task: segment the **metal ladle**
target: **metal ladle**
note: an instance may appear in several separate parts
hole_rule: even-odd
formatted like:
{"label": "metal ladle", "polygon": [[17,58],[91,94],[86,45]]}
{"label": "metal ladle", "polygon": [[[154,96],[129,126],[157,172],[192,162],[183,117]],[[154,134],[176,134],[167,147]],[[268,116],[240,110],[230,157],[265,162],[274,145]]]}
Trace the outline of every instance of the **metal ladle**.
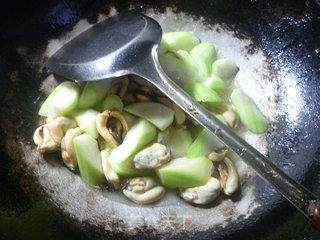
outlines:
{"label": "metal ladle", "polygon": [[236,153],[262,177],[271,184],[291,203],[299,210],[318,228],[320,228],[320,203],[318,197],[284,173],[263,155],[259,152],[211,114],[200,104],[195,101],[164,73],[158,61],[158,49],[162,34],[161,26],[153,19],[138,13],[126,12],[100,22],[70,41],[59,50],[48,60],[47,65],[53,72],[66,78],[81,81],[93,81],[112,78],[130,74],[137,75],[146,79],[164,93],[178,105],[188,114],[204,127],[213,133],[226,145]]}

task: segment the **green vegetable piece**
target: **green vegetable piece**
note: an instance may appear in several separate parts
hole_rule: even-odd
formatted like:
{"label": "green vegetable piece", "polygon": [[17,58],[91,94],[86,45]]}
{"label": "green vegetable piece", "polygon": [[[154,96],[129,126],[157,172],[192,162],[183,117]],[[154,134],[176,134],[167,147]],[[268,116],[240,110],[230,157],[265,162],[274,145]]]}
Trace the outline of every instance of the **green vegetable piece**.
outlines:
{"label": "green vegetable piece", "polygon": [[180,85],[184,85],[189,83],[195,78],[193,69],[188,67],[182,60],[178,58],[179,57],[171,52],[165,54],[159,55],[159,60],[162,67],[165,72],[169,77]]}
{"label": "green vegetable piece", "polygon": [[106,95],[111,85],[111,81],[107,80],[100,80],[102,81],[88,82],[87,82],[80,96],[78,104],[78,108],[90,108],[96,106],[99,102],[103,100],[103,99]]}
{"label": "green vegetable piece", "polygon": [[192,74],[189,76],[191,81],[198,81],[202,82],[206,77],[206,72],[204,72],[195,60],[187,51],[183,50],[179,50],[176,52],[175,53],[179,59],[181,59],[186,66],[187,68]]}
{"label": "green vegetable piece", "polygon": [[190,54],[196,62],[200,67],[203,72],[204,72],[208,77],[211,72],[212,65],[213,63],[216,59],[216,51],[213,45],[213,44],[206,42],[201,42],[201,43],[194,47],[190,52]]}
{"label": "green vegetable piece", "polygon": [[101,155],[99,150],[97,141],[90,136],[86,134],[81,134],[83,135],[78,136],[73,139],[73,143],[78,164],[79,168],[80,174],[84,181],[88,184],[94,186],[101,184],[105,182],[105,178],[102,167],[101,162]]}
{"label": "green vegetable piece", "polygon": [[146,119],[152,123],[158,128],[162,131],[166,129],[167,127],[171,125],[174,119],[174,111],[171,109],[162,104],[153,102],[138,102],[140,103],[135,103],[125,107],[125,111],[126,111],[132,114]]}
{"label": "green vegetable piece", "polygon": [[200,83],[193,83],[195,84],[191,84],[187,85],[186,89],[185,89],[196,101],[200,102],[205,103],[209,106],[214,107],[219,107],[219,105],[223,104],[223,101],[221,97],[213,90],[207,87]]}
{"label": "green vegetable piece", "polygon": [[238,114],[242,123],[252,132],[255,133],[260,134],[264,133],[267,129],[268,128],[268,124],[267,120],[263,114],[261,112],[258,107],[253,101],[250,97],[240,90],[238,89],[234,89],[230,97],[231,99],[232,104],[235,110]]}
{"label": "green vegetable piece", "polygon": [[159,177],[161,182],[165,187],[174,188],[186,188],[200,186],[206,184],[210,178],[213,165],[211,161],[207,157],[201,156],[203,157],[189,158],[178,158],[173,160],[157,169],[156,172]]}
{"label": "green vegetable piece", "polygon": [[140,176],[149,172],[135,169],[133,163],[133,159],[135,154],[139,152],[143,147],[152,141],[155,137],[157,133],[156,128],[150,123],[144,119],[140,119],[135,125],[130,128],[123,141],[119,146],[113,149],[110,155],[109,160],[112,167],[119,175],[126,176]]}
{"label": "green vegetable piece", "polygon": [[198,44],[200,43],[200,40],[192,33],[194,32],[166,32],[168,33],[164,33],[162,37],[161,44],[163,51],[182,50],[190,51],[193,48]]}
{"label": "green vegetable piece", "polygon": [[96,117],[98,113],[96,110],[90,109],[86,109],[88,110],[78,110],[71,114],[71,115],[76,121],[79,127],[86,133],[92,137],[96,139],[98,138],[98,132],[96,126]]}
{"label": "green vegetable piece", "polygon": [[56,117],[68,114],[71,111],[77,107],[79,97],[80,93],[80,89],[78,85],[76,83],[67,81],[62,83],[55,88],[54,91],[50,94],[42,105],[39,111],[39,115],[47,117]]}
{"label": "green vegetable piece", "polygon": [[212,65],[212,74],[214,74],[218,76],[223,80],[225,81],[229,80],[234,77],[238,73],[239,69],[237,65],[232,61],[229,59],[217,59]]}
{"label": "green vegetable piece", "polygon": [[103,111],[107,109],[115,109],[121,112],[122,112],[123,107],[123,103],[121,99],[118,95],[112,94],[110,94],[104,99],[101,105],[101,110]]}
{"label": "green vegetable piece", "polygon": [[214,74],[213,74],[204,80],[203,85],[206,87],[208,87],[213,90],[217,93],[221,95],[222,95],[226,92],[227,88],[227,84],[218,76]]}
{"label": "green vegetable piece", "polygon": [[188,130],[182,129],[171,129],[166,145],[170,148],[171,156],[173,158],[177,158],[181,157],[186,156],[186,154],[190,145],[192,144],[192,139],[191,134]]}
{"label": "green vegetable piece", "polygon": [[138,118],[127,112],[123,111],[122,114],[126,121],[129,129],[137,122]]}
{"label": "green vegetable piece", "polygon": [[224,146],[218,138],[213,134],[207,130],[203,129],[196,138],[189,148],[187,152],[187,157],[195,157],[206,156],[210,153],[215,150],[223,147]]}

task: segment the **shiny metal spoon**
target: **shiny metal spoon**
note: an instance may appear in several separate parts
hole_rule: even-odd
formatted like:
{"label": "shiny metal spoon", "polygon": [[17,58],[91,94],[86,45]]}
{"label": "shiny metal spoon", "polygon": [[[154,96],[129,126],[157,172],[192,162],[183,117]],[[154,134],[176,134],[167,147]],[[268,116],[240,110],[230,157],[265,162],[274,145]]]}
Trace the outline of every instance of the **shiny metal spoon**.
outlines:
{"label": "shiny metal spoon", "polygon": [[160,65],[158,59],[158,49],[162,34],[162,30],[159,24],[154,20],[146,16],[136,13],[126,12],[113,17],[109,18],[84,32],[69,42],[60,49],[48,60],[47,65],[53,72],[66,78],[81,81],[92,81],[117,77],[130,74],[134,74],[144,78],[154,85],[164,93],[177,104],[188,114],[192,117],[204,127],[213,133],[225,144],[236,153],[248,164],[259,173],[260,176],[270,183],[290,202],[308,218],[316,227],[320,228],[320,203],[317,197],[311,192],[288,176],[264,156],[206,110],[203,106],[196,102],[165,74]]}

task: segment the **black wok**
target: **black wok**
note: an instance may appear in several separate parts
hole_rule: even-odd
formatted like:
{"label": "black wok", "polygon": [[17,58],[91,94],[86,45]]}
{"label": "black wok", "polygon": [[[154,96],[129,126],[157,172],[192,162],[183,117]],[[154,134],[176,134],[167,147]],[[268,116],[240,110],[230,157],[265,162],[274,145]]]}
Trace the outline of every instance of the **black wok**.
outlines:
{"label": "black wok", "polygon": [[[162,204],[152,207],[138,207],[120,198],[115,194],[87,188],[81,181],[78,176],[64,168],[56,155],[43,157],[36,153],[32,141],[32,134],[38,122],[36,114],[39,104],[45,97],[42,92],[44,79],[50,74],[43,66],[47,56],[45,50],[50,40],[67,38],[64,34],[68,33],[79,20],[86,18],[91,24],[99,20],[99,14],[108,14],[112,5],[118,10],[131,8],[144,12],[153,8],[160,13],[166,11],[166,7],[172,7],[174,13],[186,12],[191,17],[189,22],[198,21],[201,16],[206,25],[219,25],[219,31],[233,32],[235,38],[250,42],[243,50],[248,59],[261,50],[266,58],[268,78],[276,83],[276,95],[275,102],[278,110],[271,128],[267,134],[267,153],[270,159],[280,159],[274,163],[295,179],[316,192],[320,192],[316,187],[319,182],[319,152],[320,130],[318,122],[320,117],[320,108],[318,103],[320,99],[320,10],[316,1],[164,1],[89,1],[35,1],[31,3],[12,1],[1,6],[0,39],[1,56],[0,63],[1,89],[1,141],[3,148],[1,179],[1,189],[22,189],[23,194],[12,193],[12,196],[3,196],[4,200],[16,201],[18,206],[23,205],[24,199],[42,201],[55,211],[63,226],[67,226],[88,237],[102,238],[113,237],[145,239],[162,237],[175,238],[216,239],[221,238],[244,238],[269,230],[268,226],[272,222],[278,223],[290,215],[292,210],[280,195],[256,175],[245,175],[242,179],[242,191],[226,205],[220,206],[221,216],[214,215],[217,206],[205,209],[188,206],[168,200],[169,206]],[[238,208],[242,198],[246,197],[247,186],[251,186],[253,199],[247,208]],[[206,222],[205,226],[201,224],[202,220]]]}

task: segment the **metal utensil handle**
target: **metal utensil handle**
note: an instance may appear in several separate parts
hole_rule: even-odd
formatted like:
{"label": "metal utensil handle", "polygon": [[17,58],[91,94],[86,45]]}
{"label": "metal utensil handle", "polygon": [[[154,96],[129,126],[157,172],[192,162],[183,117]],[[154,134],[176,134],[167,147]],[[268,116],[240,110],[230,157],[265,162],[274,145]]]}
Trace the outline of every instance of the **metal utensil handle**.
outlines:
{"label": "metal utensil handle", "polygon": [[315,195],[303,186],[292,179],[270,161],[263,155],[236,134],[228,127],[211,114],[200,104],[195,101],[180,87],[166,75],[162,69],[158,60],[158,55],[156,47],[152,52],[152,61],[155,68],[150,67],[150,65],[141,72],[137,73],[152,83],[178,105],[188,114],[204,127],[216,135],[221,141],[238,155],[255,170],[257,171],[260,176],[270,183],[290,202],[299,210],[318,228],[320,228],[320,202],[316,195]]}

